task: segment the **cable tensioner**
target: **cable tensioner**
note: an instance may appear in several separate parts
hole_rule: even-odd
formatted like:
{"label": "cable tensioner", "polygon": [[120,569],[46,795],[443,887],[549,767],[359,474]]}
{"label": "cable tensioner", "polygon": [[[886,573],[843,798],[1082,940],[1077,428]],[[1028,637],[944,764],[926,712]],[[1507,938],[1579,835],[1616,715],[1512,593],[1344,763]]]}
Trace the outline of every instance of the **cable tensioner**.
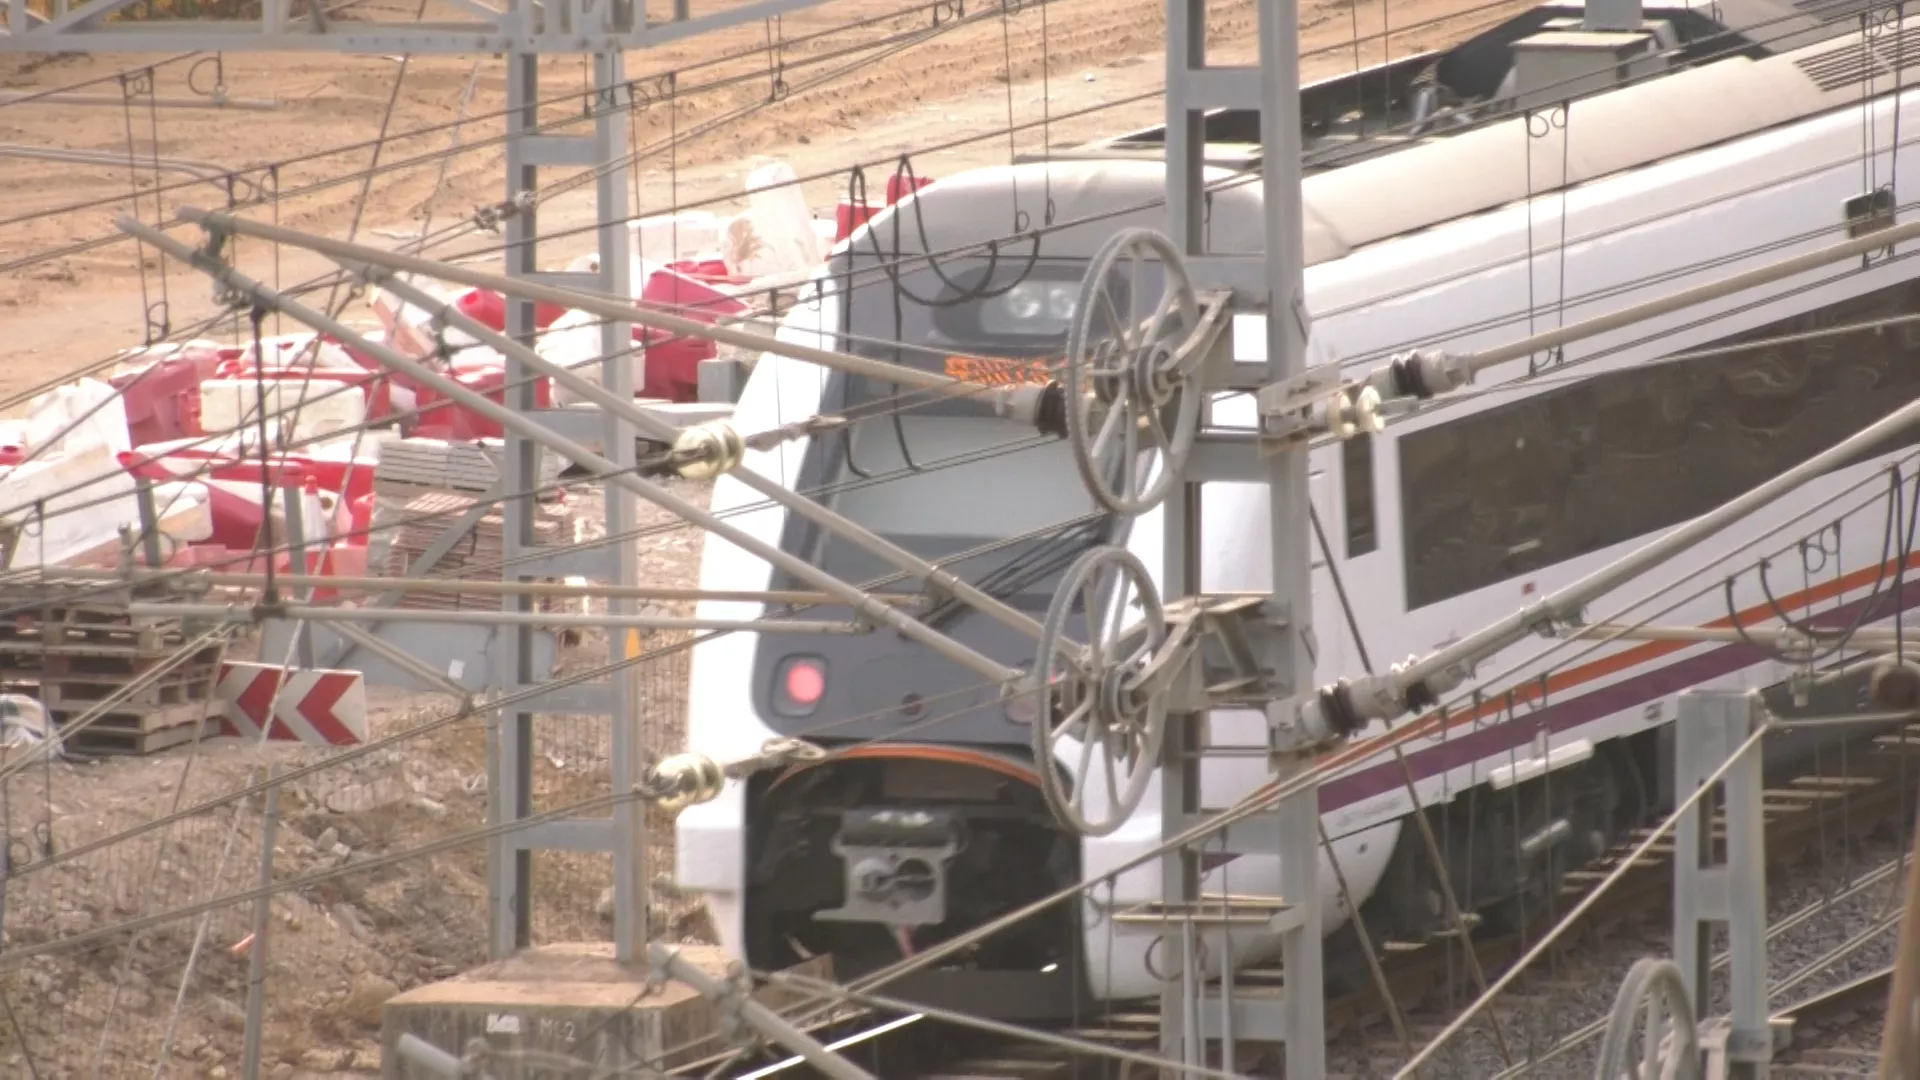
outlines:
{"label": "cable tensioner", "polygon": [[[1228,324],[1228,293],[1197,295],[1182,255],[1172,241],[1152,229],[1134,228],[1116,233],[1091,260],[1079,292],[1064,365],[1065,430],[1079,473],[1098,504],[1114,513],[1135,517],[1160,503],[1181,475],[1198,433],[1204,392],[1200,372]],[[1158,286],[1142,296],[1132,295],[1132,288],[1158,277]]]}
{"label": "cable tensioner", "polygon": [[[1170,698],[1163,652],[1176,643],[1155,586],[1140,560],[1120,546],[1100,546],[1085,552],[1066,572],[1050,606],[1037,647],[1037,660],[1021,692],[1035,694],[1037,701],[1031,739],[1043,794],[1059,822],[1082,836],[1108,836],[1133,815],[1159,762]],[[1070,618],[1078,614],[1084,619],[1085,638],[1077,652],[1060,648]],[[1076,762],[1069,775],[1063,775],[1062,758]]]}

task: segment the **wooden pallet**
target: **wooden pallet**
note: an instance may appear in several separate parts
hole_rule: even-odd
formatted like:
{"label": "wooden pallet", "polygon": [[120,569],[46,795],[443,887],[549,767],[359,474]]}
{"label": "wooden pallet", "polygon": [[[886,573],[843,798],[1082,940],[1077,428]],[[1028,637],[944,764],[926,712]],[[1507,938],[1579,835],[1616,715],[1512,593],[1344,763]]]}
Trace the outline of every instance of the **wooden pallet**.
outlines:
{"label": "wooden pallet", "polygon": [[[98,715],[78,733],[83,736],[92,730],[110,730],[148,734],[167,728],[196,724],[204,718],[217,718],[223,714],[222,704],[204,699],[155,709],[142,708],[137,706],[116,706]],[[92,708],[80,707],[63,710],[48,709],[58,727],[63,728],[92,712]]]}
{"label": "wooden pallet", "polygon": [[205,723],[208,736],[218,733],[218,720],[225,714],[222,701],[202,699],[158,708],[120,706],[93,717],[81,728],[69,730],[69,726],[90,713],[91,709],[49,710],[66,749],[81,756],[136,755],[149,754],[192,741]]}
{"label": "wooden pallet", "polygon": [[[0,589],[0,603],[11,602],[16,615],[0,619],[0,687],[37,696],[60,732],[65,747],[78,754],[146,754],[193,740],[204,719],[221,715],[222,708],[214,696],[226,649],[219,641],[196,649],[160,674],[154,672],[174,659],[189,639],[180,619],[161,617],[133,617],[124,609],[131,597],[88,596],[84,602],[66,601],[58,591],[37,599],[11,595],[20,590]],[[63,730],[135,682],[149,680],[76,731]],[[85,592],[85,586],[74,583],[64,597]]]}
{"label": "wooden pallet", "polygon": [[[124,684],[165,665],[177,649],[153,654],[143,654],[134,650],[110,651],[100,647],[79,652],[69,648],[39,649],[0,643],[0,681],[12,682],[25,680],[82,684]],[[163,679],[180,672],[204,672],[219,665],[224,649],[216,642],[196,650],[184,660],[174,665]]]}
{"label": "wooden pallet", "polygon": [[[498,507],[488,513],[424,575],[414,569],[415,562],[474,505],[475,500],[445,492],[418,496],[409,501],[388,553],[386,573],[400,584],[409,577],[451,580],[470,578],[492,582],[500,580],[500,565],[504,557],[504,519]],[[502,598],[494,594],[415,591],[402,595],[395,607],[413,610],[500,610]],[[536,510],[534,521],[534,547],[563,550],[570,538],[572,517],[569,512],[542,506]],[[550,598],[539,598],[534,610],[553,610],[559,605]]]}
{"label": "wooden pallet", "polygon": [[[196,714],[195,722],[181,723],[148,731],[103,726],[105,718],[83,730],[62,736],[65,751],[82,756],[117,756],[150,754],[192,741],[201,728]],[[209,725],[209,735],[218,729]]]}
{"label": "wooden pallet", "polygon": [[36,604],[10,595],[14,590],[0,589],[0,604],[13,614],[0,620],[0,654],[15,656],[44,656],[136,658],[163,657],[188,642],[186,628],[177,617],[133,616],[124,609],[93,603],[82,604],[50,602]]}
{"label": "wooden pallet", "polygon": [[[43,674],[31,683],[33,689],[22,691],[35,694],[50,712],[61,713],[81,712],[113,697],[140,676],[134,673],[93,674],[88,673],[72,673],[65,675]],[[124,696],[119,703],[121,708],[152,710],[188,704],[201,704],[212,698],[221,672],[218,663],[200,663],[181,666]],[[3,680],[8,685],[30,685],[23,673],[12,673]]]}

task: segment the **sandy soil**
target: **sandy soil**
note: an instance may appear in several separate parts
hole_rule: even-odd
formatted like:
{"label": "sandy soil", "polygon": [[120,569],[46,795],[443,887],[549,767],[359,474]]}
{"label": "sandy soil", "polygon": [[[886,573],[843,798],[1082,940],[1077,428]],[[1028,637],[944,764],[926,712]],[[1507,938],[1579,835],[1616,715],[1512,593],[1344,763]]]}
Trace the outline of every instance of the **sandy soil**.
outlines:
{"label": "sandy soil", "polygon": [[[148,318],[180,328],[212,312],[208,283],[185,268],[140,259],[112,225],[117,214],[168,222],[179,205],[224,206],[227,183],[154,170],[154,160],[207,163],[233,173],[240,196],[262,189],[281,192],[279,201],[247,212],[286,225],[344,235],[354,226],[364,170],[378,164],[359,223],[359,238],[385,245],[461,221],[502,197],[503,65],[490,59],[415,57],[403,66],[397,59],[227,54],[217,70],[232,100],[278,102],[275,112],[147,107],[147,101],[190,98],[216,80],[212,57],[0,57],[0,91],[28,95],[67,88],[123,103],[67,106],[35,101],[0,106],[0,144],[133,157],[136,170],[0,156],[0,187],[10,194],[0,218],[0,325],[7,326],[9,355],[0,369],[0,402],[142,341]],[[900,154],[911,153],[922,176],[1007,161],[1009,155],[1125,131],[1160,120],[1157,99],[1115,105],[1161,86],[1161,4],[1147,0],[1056,0],[1044,9],[1029,3],[1012,16],[975,17],[909,48],[878,46],[931,26],[930,9],[894,0],[838,0],[782,19],[772,51],[762,24],[728,29],[627,58],[628,76],[656,89],[670,73],[680,93],[632,114],[632,144],[656,149],[636,172],[635,212],[737,195],[755,154],[778,155],[807,177],[810,204],[828,210],[856,163],[883,177]],[[1439,45],[1527,5],[1485,7],[1456,0],[1396,0],[1384,44],[1382,4],[1308,3],[1302,24],[1308,78],[1324,76]],[[1210,46],[1221,63],[1248,59],[1255,29],[1249,0],[1218,3],[1209,28]],[[578,58],[553,58],[542,64],[543,122],[578,114],[584,77]],[[237,256],[248,271],[290,284],[325,268],[310,257],[243,245]],[[543,207],[542,231],[558,233],[591,221],[590,184]],[[419,8],[408,0],[368,0],[350,12],[383,21],[409,21]],[[555,266],[589,248],[588,237],[552,240],[541,259]],[[770,60],[783,65],[789,96],[769,105]],[[994,130],[1079,113],[1006,139]],[[484,236],[443,247],[441,254],[479,250]],[[972,143],[928,155],[922,148],[972,136]],[[575,174],[555,168],[542,182],[564,186]],[[389,99],[395,101],[384,144],[376,142]],[[145,64],[129,82],[118,73]]]}
{"label": "sandy soil", "polygon": [[[493,59],[421,57],[379,58],[227,54],[218,73],[232,98],[277,101],[275,112],[146,107],[147,100],[202,94],[215,78],[214,64],[155,57],[0,57],[0,91],[13,95],[65,90],[121,100],[111,105],[0,104],[0,145],[132,155],[139,169],[0,156],[0,331],[0,412],[17,412],[30,391],[142,342],[148,311],[177,328],[214,312],[208,281],[115,239],[115,214],[166,222],[179,205],[224,205],[227,185],[153,170],[153,160],[212,163],[247,184],[275,186],[283,198],[247,212],[296,227],[388,244],[468,218],[502,194],[503,67]],[[837,0],[780,21],[773,51],[759,22],[627,58],[629,76],[649,80],[673,71],[682,95],[632,114],[632,141],[641,146],[674,144],[636,170],[635,210],[735,197],[755,155],[780,156],[806,177],[809,204],[827,211],[860,162],[879,180],[908,152],[922,176],[936,176],[1158,122],[1163,6],[1155,0],[1066,0],[988,16],[894,53],[872,45],[931,23],[930,9],[872,0]],[[273,1077],[371,1071],[379,1005],[390,994],[477,963],[485,954],[484,847],[474,844],[293,892],[275,901],[269,967],[267,1057]],[[0,977],[19,1024],[0,1016],[0,1074],[42,1076],[147,1074],[167,1035],[179,972],[200,927],[192,918],[54,951]],[[410,848],[482,823],[485,806],[484,732],[468,721],[313,777],[287,796],[275,872],[279,880]],[[258,806],[236,815],[229,807],[20,878],[4,893],[8,946],[53,945],[248,886],[260,846]],[[56,766],[13,778],[4,788],[7,829],[16,836],[46,817],[65,851],[240,788],[264,755],[249,748],[211,746],[142,758]],[[1308,4],[1301,24],[1309,79],[1385,58],[1379,31],[1390,13],[1392,56],[1439,46],[1527,6],[1480,7],[1458,0],[1336,1]],[[177,1075],[236,1076],[247,962],[231,948],[249,932],[249,906],[212,916],[171,1047]],[[559,720],[543,730],[539,807],[548,808],[604,790],[605,725]],[[538,937],[559,941],[604,935],[602,866],[543,860]],[[649,671],[651,747],[672,750],[684,710],[684,666],[666,659]],[[649,582],[692,585],[699,537],[683,529],[643,546]],[[1219,61],[1246,60],[1255,33],[1250,2],[1219,3],[1208,33]],[[407,731],[448,709],[425,696],[376,691],[373,735]],[[325,269],[313,258],[243,244],[236,256],[251,274],[292,283]],[[564,231],[591,222],[591,201],[576,191],[543,206],[542,231]],[[556,98],[584,85],[579,59],[551,59],[542,65],[543,90]],[[665,932],[699,936],[701,927],[663,890],[658,911]],[[359,18],[411,20],[419,7],[397,0],[351,7]],[[394,104],[363,216],[356,209],[390,97]],[[543,247],[542,262],[556,266],[589,247],[577,234]],[[769,105],[770,55],[793,92]],[[320,757],[296,747],[265,754],[291,767]],[[1011,119],[1048,127],[994,137]],[[543,120],[579,110],[579,98],[553,105]],[[475,235],[446,250],[478,250],[486,239]],[[442,173],[441,150],[460,148]]]}

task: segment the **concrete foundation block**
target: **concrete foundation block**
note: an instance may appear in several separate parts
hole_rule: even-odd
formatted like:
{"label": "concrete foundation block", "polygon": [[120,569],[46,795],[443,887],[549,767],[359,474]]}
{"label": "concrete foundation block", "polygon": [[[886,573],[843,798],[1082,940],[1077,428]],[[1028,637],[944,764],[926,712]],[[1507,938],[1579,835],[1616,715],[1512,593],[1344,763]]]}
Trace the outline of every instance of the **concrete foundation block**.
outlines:
{"label": "concrete foundation block", "polygon": [[[626,966],[614,961],[612,943],[575,943],[538,947],[435,984],[415,988],[388,1001],[382,1012],[382,1074],[385,1080],[438,1080],[424,1069],[401,1060],[395,1050],[402,1033],[409,1033],[459,1057],[472,1038],[483,1038],[495,1052],[536,1051],[570,1056],[610,1072],[641,1067],[671,1068],[732,1049],[719,1034],[720,1016],[718,1006],[683,984],[667,981],[655,992],[643,995],[649,971],[645,960]],[[682,955],[717,975],[725,974],[727,959],[717,946],[685,946]],[[830,962],[822,956],[792,970],[813,978],[831,978]],[[774,1009],[796,1002],[798,995],[769,988],[755,996]]]}

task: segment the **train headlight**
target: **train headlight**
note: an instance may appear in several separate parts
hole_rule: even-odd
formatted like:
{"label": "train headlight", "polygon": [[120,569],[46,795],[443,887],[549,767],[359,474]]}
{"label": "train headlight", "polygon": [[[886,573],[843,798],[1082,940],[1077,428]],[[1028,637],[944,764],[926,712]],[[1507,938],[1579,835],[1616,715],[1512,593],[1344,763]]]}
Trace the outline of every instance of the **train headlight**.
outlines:
{"label": "train headlight", "polygon": [[1079,282],[1051,282],[1028,280],[1015,285],[1002,294],[988,301],[980,311],[981,329],[990,334],[1010,334],[1024,336],[1049,335],[1066,332],[1077,312]]}
{"label": "train headlight", "polygon": [[810,656],[788,657],[776,673],[773,697],[776,711],[789,716],[805,716],[811,714],[823,698],[826,687],[826,666],[824,660]]}
{"label": "train headlight", "polygon": [[1046,306],[1045,286],[1040,282],[1027,281],[1013,286],[1005,295],[1003,306],[1010,317],[1021,321],[1030,320],[1040,315]]}

